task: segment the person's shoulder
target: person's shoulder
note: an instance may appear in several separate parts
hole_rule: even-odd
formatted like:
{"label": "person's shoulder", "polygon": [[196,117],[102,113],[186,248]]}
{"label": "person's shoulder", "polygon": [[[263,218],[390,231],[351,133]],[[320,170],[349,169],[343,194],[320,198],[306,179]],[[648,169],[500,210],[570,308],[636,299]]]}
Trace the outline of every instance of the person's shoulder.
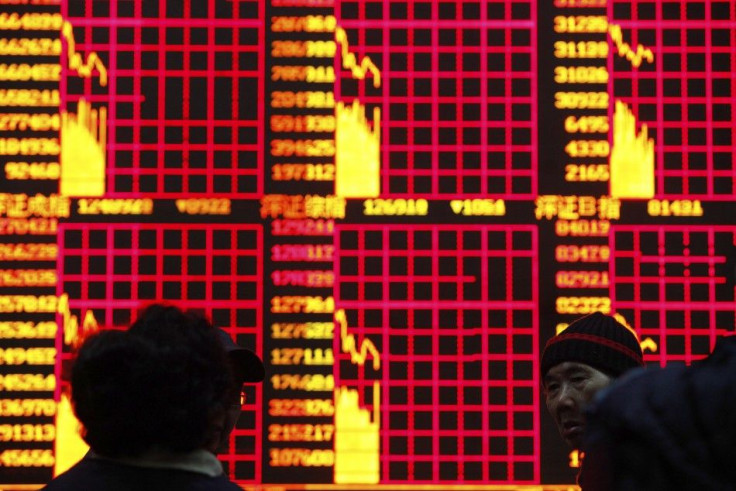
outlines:
{"label": "person's shoulder", "polygon": [[210,489],[220,491],[242,491],[243,488],[229,480],[224,474],[219,478],[217,478],[216,487],[207,488]]}
{"label": "person's shoulder", "polygon": [[61,491],[87,489],[87,485],[93,485],[95,479],[101,472],[104,473],[104,470],[98,468],[100,463],[95,459],[85,456],[76,464],[50,481],[42,490],[55,491]]}

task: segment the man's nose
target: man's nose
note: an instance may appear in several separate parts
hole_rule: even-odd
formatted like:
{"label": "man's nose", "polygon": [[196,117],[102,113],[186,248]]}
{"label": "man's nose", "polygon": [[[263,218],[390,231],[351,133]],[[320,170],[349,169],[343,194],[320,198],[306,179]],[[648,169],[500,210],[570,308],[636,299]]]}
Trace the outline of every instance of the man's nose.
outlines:
{"label": "man's nose", "polygon": [[564,383],[560,390],[557,399],[557,404],[558,408],[574,408],[576,403],[575,402],[575,389]]}

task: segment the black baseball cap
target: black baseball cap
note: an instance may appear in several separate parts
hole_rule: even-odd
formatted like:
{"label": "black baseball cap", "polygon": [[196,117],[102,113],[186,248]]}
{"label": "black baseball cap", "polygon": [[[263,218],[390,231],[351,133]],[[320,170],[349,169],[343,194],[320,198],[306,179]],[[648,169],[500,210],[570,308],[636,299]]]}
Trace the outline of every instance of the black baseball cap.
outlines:
{"label": "black baseball cap", "polygon": [[265,377],[265,369],[262,360],[252,351],[236,344],[227,332],[217,327],[216,331],[219,338],[225,348],[232,365],[235,377],[242,382],[261,382]]}

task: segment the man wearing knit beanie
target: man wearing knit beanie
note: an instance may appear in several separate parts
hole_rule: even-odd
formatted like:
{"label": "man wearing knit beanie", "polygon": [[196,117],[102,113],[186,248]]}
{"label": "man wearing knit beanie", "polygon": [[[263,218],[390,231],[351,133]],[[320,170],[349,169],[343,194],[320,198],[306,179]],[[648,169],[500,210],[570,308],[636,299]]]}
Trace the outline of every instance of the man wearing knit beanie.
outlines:
{"label": "man wearing knit beanie", "polygon": [[547,407],[554,420],[563,439],[574,449],[579,449],[585,427],[584,410],[598,391],[606,387],[616,378],[631,368],[643,366],[642,352],[636,334],[611,316],[597,312],[576,320],[560,333],[550,339],[547,343],[541,358],[541,372]]}

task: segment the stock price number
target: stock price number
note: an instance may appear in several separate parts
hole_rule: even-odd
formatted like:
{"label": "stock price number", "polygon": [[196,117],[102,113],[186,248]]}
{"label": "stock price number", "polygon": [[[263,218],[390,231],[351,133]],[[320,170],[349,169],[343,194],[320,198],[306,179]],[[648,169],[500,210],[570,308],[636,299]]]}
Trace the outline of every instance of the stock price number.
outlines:
{"label": "stock price number", "polygon": [[335,411],[333,399],[271,399],[269,402],[269,415],[274,417],[285,416],[291,417],[296,416],[320,416],[329,417],[333,416]]}
{"label": "stock price number", "polygon": [[334,297],[310,296],[277,296],[272,298],[271,303],[271,312],[276,314],[299,313],[330,313],[334,312]]}
{"label": "stock price number", "polygon": [[270,459],[269,464],[274,467],[329,467],[333,466],[335,461],[334,450],[317,450],[302,448],[284,448],[280,449],[271,449],[269,453]]}
{"label": "stock price number", "polygon": [[4,467],[52,467],[55,462],[54,456],[51,450],[35,449],[30,450],[24,449],[9,449],[0,453],[0,464]]}
{"label": "stock price number", "polygon": [[566,132],[571,134],[576,133],[607,133],[609,130],[608,116],[567,116],[564,121],[564,127]]}
{"label": "stock price number", "polygon": [[571,41],[558,41],[554,43],[554,56],[559,59],[599,58],[608,58],[609,47],[607,41],[581,41],[577,42]]}
{"label": "stock price number", "polygon": [[331,157],[335,155],[335,141],[330,139],[275,139],[271,141],[271,155],[275,157]]}
{"label": "stock price number", "polygon": [[328,348],[324,349],[318,348],[314,349],[310,348],[280,348],[271,350],[271,365],[327,365],[332,366],[334,362],[333,348]]}
{"label": "stock price number", "polygon": [[427,200],[423,199],[379,199],[369,199],[364,202],[364,215],[369,216],[422,216],[427,215],[429,206]]}
{"label": "stock price number", "polygon": [[24,364],[35,365],[54,365],[56,356],[56,348],[25,348],[17,347],[15,348],[8,348],[4,349],[0,348],[0,365],[20,365]]}
{"label": "stock price number", "polygon": [[560,245],[555,248],[555,257],[558,262],[607,262],[610,258],[610,248],[606,245]]}
{"label": "stock price number", "polygon": [[565,180],[569,182],[585,182],[608,181],[610,177],[609,170],[609,166],[606,164],[569,164],[565,166]]}
{"label": "stock price number", "polygon": [[555,279],[555,283],[558,288],[609,288],[609,273],[606,271],[563,271],[556,272]]}
{"label": "stock price number", "polygon": [[581,219],[577,220],[557,220],[555,223],[555,232],[557,236],[564,237],[568,236],[589,237],[601,237],[608,236],[610,229],[610,221],[606,220],[596,220]]}
{"label": "stock price number", "polygon": [[274,245],[271,250],[272,260],[275,261],[317,261],[332,262],[333,258],[334,246],[330,244],[286,244],[282,245]]}
{"label": "stock price number", "polygon": [[334,220],[328,219],[276,219],[272,221],[271,230],[273,235],[284,236],[292,235],[299,236],[322,235],[331,235],[334,231]]}
{"label": "stock price number", "polygon": [[275,323],[271,325],[272,339],[332,339],[334,331],[334,323],[330,322],[308,322],[304,323]]}
{"label": "stock price number", "polygon": [[577,158],[582,158],[607,157],[610,152],[610,146],[608,140],[574,140],[565,145],[565,151],[570,157]]}
{"label": "stock price number", "polygon": [[278,181],[330,181],[335,179],[335,168],[334,164],[313,164],[309,163],[305,164],[297,163],[283,163],[279,164],[274,164],[272,168],[272,179]]}
{"label": "stock price number", "polygon": [[691,200],[687,199],[679,200],[667,200],[653,199],[648,201],[647,206],[649,216],[703,216],[703,209],[700,200]]}
{"label": "stock price number", "polygon": [[567,314],[584,315],[599,311],[605,314],[609,314],[611,310],[611,305],[610,298],[604,297],[570,296],[572,297],[558,297],[556,300],[556,312],[560,314]]}
{"label": "stock price number", "polygon": [[56,415],[56,402],[52,399],[0,399],[0,416],[7,417],[51,416]]}
{"label": "stock price number", "polygon": [[594,83],[604,84],[608,82],[609,76],[606,67],[586,66],[556,66],[554,70],[554,79],[556,83],[561,84],[569,83],[573,84]]}
{"label": "stock price number", "polygon": [[276,81],[297,82],[320,83],[331,83],[335,81],[335,76],[334,67],[330,66],[309,66],[287,65],[277,65],[272,68],[271,80]]}
{"label": "stock price number", "polygon": [[609,96],[607,92],[555,92],[555,107],[559,109],[608,109],[609,105]]}
{"label": "stock price number", "polygon": [[281,40],[272,42],[272,57],[313,57],[334,58],[336,53],[336,43],[333,41],[314,41],[310,40],[304,41],[296,41]]}
{"label": "stock price number", "polygon": [[2,424],[0,427],[0,441],[5,442],[46,442],[55,440],[55,426],[52,424]]}
{"label": "stock price number", "polygon": [[316,442],[331,441],[334,433],[334,425],[330,424],[270,424],[269,429],[268,440],[272,442],[293,441]]}
{"label": "stock price number", "polygon": [[293,390],[323,392],[332,392],[335,386],[334,381],[334,376],[331,374],[326,375],[320,374],[280,374],[271,376],[270,381],[274,390]]}
{"label": "stock price number", "polygon": [[607,33],[608,29],[608,20],[606,16],[591,16],[578,15],[574,16],[554,16],[554,31],[558,33]]}
{"label": "stock price number", "polygon": [[336,127],[335,117],[332,115],[273,115],[270,119],[270,126],[272,131],[277,132],[334,132]]}

